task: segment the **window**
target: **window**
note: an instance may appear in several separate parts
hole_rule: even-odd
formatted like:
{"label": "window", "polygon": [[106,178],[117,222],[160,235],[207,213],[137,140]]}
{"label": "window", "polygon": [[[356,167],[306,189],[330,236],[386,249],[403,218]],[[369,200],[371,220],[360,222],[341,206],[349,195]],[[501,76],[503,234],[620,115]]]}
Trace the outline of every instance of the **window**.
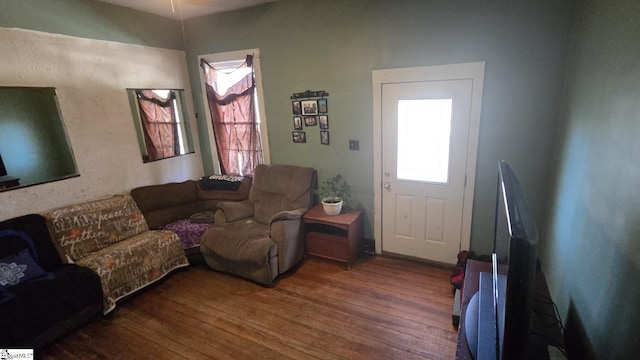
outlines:
{"label": "window", "polygon": [[200,56],[203,94],[205,103],[211,150],[213,161],[213,173],[233,175],[250,175],[257,164],[269,162],[268,143],[267,139],[265,114],[261,106],[262,100],[262,91],[259,61],[259,53],[257,49]]}
{"label": "window", "polygon": [[451,127],[452,99],[422,99],[418,100],[398,100],[398,141],[397,174],[398,179],[440,183],[448,183],[449,155],[449,150]]}
{"label": "window", "polygon": [[133,113],[143,162],[149,162],[194,152],[184,100],[184,90],[162,89],[127,89]]}

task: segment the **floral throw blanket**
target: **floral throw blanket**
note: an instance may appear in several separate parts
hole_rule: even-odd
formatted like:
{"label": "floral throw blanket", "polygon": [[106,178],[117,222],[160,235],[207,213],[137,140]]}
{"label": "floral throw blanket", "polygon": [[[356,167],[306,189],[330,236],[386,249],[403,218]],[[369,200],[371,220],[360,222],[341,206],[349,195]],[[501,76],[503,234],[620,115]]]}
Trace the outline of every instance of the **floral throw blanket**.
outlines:
{"label": "floral throw blanket", "polygon": [[104,301],[104,315],[114,309],[118,300],[160,279],[174,269],[189,265],[178,237],[173,231],[149,230],[145,220],[132,197],[128,193],[99,200],[57,208],[46,213],[52,235],[59,250],[69,261],[91,269],[101,277]]}

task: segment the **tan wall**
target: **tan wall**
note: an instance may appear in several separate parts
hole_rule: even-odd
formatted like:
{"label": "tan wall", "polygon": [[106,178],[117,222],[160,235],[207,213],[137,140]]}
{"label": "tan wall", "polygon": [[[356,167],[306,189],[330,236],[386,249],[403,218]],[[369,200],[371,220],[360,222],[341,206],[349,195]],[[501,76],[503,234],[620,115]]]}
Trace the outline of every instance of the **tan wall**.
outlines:
{"label": "tan wall", "polygon": [[[203,174],[191,94],[184,52],[113,42],[87,39],[16,29],[0,28],[0,86],[41,86],[56,87],[62,114],[79,172],[80,177],[0,193],[0,220],[35,212],[39,212],[59,206],[128,191],[137,186],[198,178]],[[195,144],[196,153],[164,160],[143,164],[127,95],[126,88],[176,88],[185,89]]]}

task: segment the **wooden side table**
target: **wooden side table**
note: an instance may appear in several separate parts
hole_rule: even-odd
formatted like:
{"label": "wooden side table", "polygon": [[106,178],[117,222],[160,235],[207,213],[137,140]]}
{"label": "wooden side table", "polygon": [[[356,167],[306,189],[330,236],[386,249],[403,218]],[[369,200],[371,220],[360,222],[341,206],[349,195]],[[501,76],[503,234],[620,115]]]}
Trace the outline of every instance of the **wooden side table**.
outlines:
{"label": "wooden side table", "polygon": [[361,253],[362,247],[363,225],[363,217],[362,210],[356,210],[331,216],[325,214],[321,204],[318,204],[303,216],[303,221],[305,225],[305,237],[307,254],[343,262],[347,263],[348,270]]}

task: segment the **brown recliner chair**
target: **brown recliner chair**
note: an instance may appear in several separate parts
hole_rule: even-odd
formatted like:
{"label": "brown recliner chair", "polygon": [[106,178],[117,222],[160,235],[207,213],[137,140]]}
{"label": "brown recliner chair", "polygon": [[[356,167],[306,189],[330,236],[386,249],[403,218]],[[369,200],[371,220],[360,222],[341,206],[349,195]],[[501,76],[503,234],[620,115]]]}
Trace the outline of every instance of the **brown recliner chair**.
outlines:
{"label": "brown recliner chair", "polygon": [[316,171],[311,168],[283,165],[258,165],[255,170],[253,181],[248,200],[237,202],[222,202],[217,205],[214,226],[206,231],[201,240],[201,251],[208,266],[216,270],[227,272],[249,279],[261,284],[272,286],[274,278],[290,269],[304,258],[305,252],[302,216],[312,207],[314,190],[316,185]]}

